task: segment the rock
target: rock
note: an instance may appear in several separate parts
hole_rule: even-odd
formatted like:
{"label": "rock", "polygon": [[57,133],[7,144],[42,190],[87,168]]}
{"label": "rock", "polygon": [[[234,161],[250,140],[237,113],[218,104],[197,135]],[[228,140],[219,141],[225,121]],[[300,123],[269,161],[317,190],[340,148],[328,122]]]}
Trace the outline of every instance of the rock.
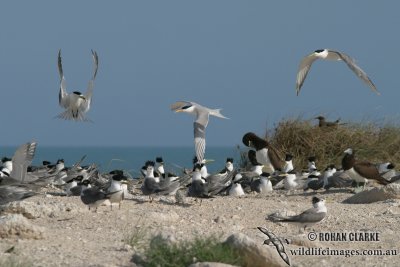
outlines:
{"label": "rock", "polygon": [[199,263],[194,263],[188,266],[189,267],[238,267],[233,265],[228,264],[213,262],[197,262]]}
{"label": "rock", "polygon": [[226,239],[225,243],[237,249],[242,255],[244,259],[244,265],[247,266],[257,267],[280,266],[285,266],[286,264],[280,257],[275,247],[263,245],[262,241],[259,244],[244,234],[239,233],[237,234],[233,234]]}
{"label": "rock", "polygon": [[386,185],[380,188],[375,188],[358,193],[343,201],[343,203],[352,204],[366,204],[380,201],[384,201],[390,199],[400,199],[400,184],[394,183]]}
{"label": "rock", "polygon": [[46,216],[51,217],[56,217],[60,215],[64,215],[67,212],[76,212],[81,210],[82,208],[72,203],[67,203],[56,201],[52,201],[48,203],[39,202],[20,201],[12,202],[7,204],[0,207],[0,213],[17,214],[21,214],[29,219],[33,219]]}
{"label": "rock", "polygon": [[44,231],[42,228],[32,225],[25,217],[20,214],[11,214],[0,217],[0,238],[13,238],[17,237],[23,239],[43,239],[44,235],[43,236]]}

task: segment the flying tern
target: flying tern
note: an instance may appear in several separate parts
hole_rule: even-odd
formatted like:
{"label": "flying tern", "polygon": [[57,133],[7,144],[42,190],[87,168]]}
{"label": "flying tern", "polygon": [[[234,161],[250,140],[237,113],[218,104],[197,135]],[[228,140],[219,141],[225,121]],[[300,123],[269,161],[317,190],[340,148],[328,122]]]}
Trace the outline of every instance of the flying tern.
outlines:
{"label": "flying tern", "polygon": [[92,77],[88,85],[87,91],[85,95],[78,91],[74,91],[73,93],[67,93],[66,88],[66,82],[63,71],[62,65],[61,52],[61,48],[58,53],[58,67],[60,78],[59,104],[59,105],[66,110],[55,117],[62,119],[78,121],[91,121],[85,117],[85,114],[90,108],[91,101],[93,92],[94,82],[97,73],[98,67],[98,57],[96,52],[92,50],[92,55],[94,63],[94,68]]}

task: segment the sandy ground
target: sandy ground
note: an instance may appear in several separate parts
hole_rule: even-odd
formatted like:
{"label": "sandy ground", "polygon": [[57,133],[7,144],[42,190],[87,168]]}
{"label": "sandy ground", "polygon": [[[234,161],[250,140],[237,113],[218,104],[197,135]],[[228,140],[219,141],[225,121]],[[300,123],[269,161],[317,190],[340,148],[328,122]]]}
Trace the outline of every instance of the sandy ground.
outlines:
{"label": "sandy ground", "polygon": [[[0,257],[12,257],[28,261],[37,266],[136,266],[131,261],[133,255],[144,243],[132,248],[123,241],[131,233],[143,232],[149,236],[162,232],[173,235],[178,239],[185,239],[198,235],[221,235],[222,239],[236,232],[244,233],[261,244],[266,237],[255,228],[262,225],[279,236],[288,238],[299,235],[299,230],[295,225],[275,224],[265,219],[267,214],[283,209],[297,213],[311,207],[311,199],[313,195],[327,199],[328,215],[326,219],[300,235],[306,240],[313,229],[317,233],[347,233],[347,238],[352,233],[368,232],[378,236],[379,241],[314,241],[315,249],[333,249],[358,251],[369,250],[397,250],[397,256],[313,256],[309,255],[299,256],[291,255],[290,250],[298,250],[302,248],[294,245],[285,245],[293,266],[400,266],[400,200],[391,200],[366,205],[344,204],[340,203],[353,194],[346,192],[333,190],[328,193],[310,193],[296,192],[290,196],[278,191],[262,197],[253,194],[238,198],[224,196],[203,200],[201,205],[192,198],[186,198],[187,205],[176,205],[173,198],[162,197],[152,203],[148,203],[148,198],[138,195],[134,195],[122,203],[121,209],[115,207],[112,211],[109,206],[101,206],[96,213],[87,209],[78,197],[45,196],[40,194],[25,201],[41,203],[50,203],[56,201],[73,203],[78,207],[76,212],[67,212],[51,217],[47,216],[30,220],[31,224],[45,228],[45,238],[40,240],[6,239],[0,240]],[[12,246],[16,246],[12,253],[3,253]]]}

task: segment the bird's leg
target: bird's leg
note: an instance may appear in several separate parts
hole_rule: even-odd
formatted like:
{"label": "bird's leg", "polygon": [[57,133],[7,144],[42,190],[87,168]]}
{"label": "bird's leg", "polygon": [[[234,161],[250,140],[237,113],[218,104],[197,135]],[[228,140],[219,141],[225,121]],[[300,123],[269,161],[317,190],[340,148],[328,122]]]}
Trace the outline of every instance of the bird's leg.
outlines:
{"label": "bird's leg", "polygon": [[357,181],[356,186],[355,190],[354,188],[354,193],[359,193],[363,191],[365,187],[365,183],[363,189]]}

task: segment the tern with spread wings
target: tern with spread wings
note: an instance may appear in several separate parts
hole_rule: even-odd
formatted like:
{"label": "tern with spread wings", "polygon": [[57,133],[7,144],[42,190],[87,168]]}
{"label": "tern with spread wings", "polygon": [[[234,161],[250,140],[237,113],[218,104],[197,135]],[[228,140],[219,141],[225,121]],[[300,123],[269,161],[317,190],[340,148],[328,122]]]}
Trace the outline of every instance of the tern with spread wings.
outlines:
{"label": "tern with spread wings", "polygon": [[328,49],[321,49],[317,50],[303,58],[300,64],[299,69],[297,74],[296,85],[296,91],[297,95],[298,95],[310,69],[313,63],[318,59],[331,60],[340,61],[344,61],[351,70],[362,80],[375,92],[379,95],[380,94],[371,80],[367,75],[360,67],[356,65],[355,61],[349,56],[341,52],[336,51]]}
{"label": "tern with spread wings", "polygon": [[205,148],[206,144],[205,137],[205,130],[208,124],[209,118],[210,115],[221,118],[228,119],[220,113],[220,109],[212,109],[205,107],[193,102],[185,101],[178,101],[171,106],[171,110],[177,112],[184,112],[194,114],[196,117],[194,124],[194,139],[196,156],[200,164],[204,160]]}
{"label": "tern with spread wings", "polygon": [[98,57],[96,52],[92,50],[92,54],[94,65],[93,75],[88,85],[87,91],[85,95],[78,91],[74,91],[73,93],[67,93],[66,88],[66,82],[63,71],[62,65],[61,52],[60,48],[58,55],[58,67],[60,78],[59,105],[66,110],[60,114],[56,117],[61,119],[79,121],[91,121],[85,117],[85,113],[90,109],[91,100],[93,91],[94,83],[98,68]]}

